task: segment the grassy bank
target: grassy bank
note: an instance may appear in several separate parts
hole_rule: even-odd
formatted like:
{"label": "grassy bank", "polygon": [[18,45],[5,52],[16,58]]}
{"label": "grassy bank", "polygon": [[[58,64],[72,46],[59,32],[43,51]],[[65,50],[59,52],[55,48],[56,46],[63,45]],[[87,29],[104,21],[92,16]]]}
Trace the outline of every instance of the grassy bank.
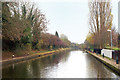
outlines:
{"label": "grassy bank", "polygon": [[111,47],[113,48],[110,47],[106,47],[106,49],[115,50],[120,50],[120,48],[116,47]]}
{"label": "grassy bank", "polygon": [[16,52],[12,51],[3,51],[2,54],[2,60],[12,59],[12,55],[14,54],[15,58],[29,56],[27,55],[32,55],[46,52],[55,51],[60,49],[64,49],[63,48],[59,48],[59,49],[48,50],[48,49],[34,50],[26,51],[28,50],[20,50]]}
{"label": "grassy bank", "polygon": [[63,51],[70,50],[70,48],[60,48],[55,50],[49,51],[39,51],[33,54],[28,55],[24,56],[11,58],[4,60],[0,61],[0,63],[1,61],[3,65],[4,65],[12,63],[17,63],[18,62],[27,60],[39,57],[51,54],[53,54]]}
{"label": "grassy bank", "polygon": [[13,53],[16,58],[19,57],[23,57],[29,55],[31,55],[39,53],[48,52],[50,50],[43,50],[37,51],[39,50],[26,51],[22,51],[22,50],[18,52],[17,51],[17,55],[15,52],[11,51],[3,51],[2,54],[2,60],[12,59],[12,57]]}

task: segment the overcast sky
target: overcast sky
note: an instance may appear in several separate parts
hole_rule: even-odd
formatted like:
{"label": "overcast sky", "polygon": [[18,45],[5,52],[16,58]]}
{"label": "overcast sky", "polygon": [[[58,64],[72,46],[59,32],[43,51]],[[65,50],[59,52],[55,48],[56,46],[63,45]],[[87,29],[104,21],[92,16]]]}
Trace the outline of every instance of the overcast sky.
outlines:
{"label": "overcast sky", "polygon": [[[60,34],[65,34],[71,42],[82,43],[84,43],[84,39],[85,40],[87,35],[89,31],[89,26],[88,21],[89,21],[88,19],[89,15],[88,0],[83,0],[85,1],[79,0],[51,0],[52,1],[46,0],[43,1],[39,0],[41,1],[37,0],[33,0],[38,3],[37,4],[37,5],[46,16],[47,20],[49,20],[50,21],[48,25],[48,31],[46,31],[52,34],[56,34],[55,33],[56,30],[60,36]],[[116,1],[117,0],[112,0],[112,10],[113,8],[112,12],[114,17],[113,20],[113,24],[117,29],[118,23],[118,0]]]}

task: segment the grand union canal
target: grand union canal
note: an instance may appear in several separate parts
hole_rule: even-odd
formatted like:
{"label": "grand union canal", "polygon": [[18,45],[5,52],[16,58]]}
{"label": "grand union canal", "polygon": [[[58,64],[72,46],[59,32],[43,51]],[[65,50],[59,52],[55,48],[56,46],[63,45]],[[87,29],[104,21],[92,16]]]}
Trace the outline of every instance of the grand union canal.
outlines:
{"label": "grand union canal", "polygon": [[120,78],[120,76],[118,75],[117,75],[104,65],[89,54],[79,50],[74,50],[72,51],[60,52],[60,53],[43,57],[40,57],[36,59],[31,60],[9,65],[3,66],[2,71],[2,77],[5,78]]}

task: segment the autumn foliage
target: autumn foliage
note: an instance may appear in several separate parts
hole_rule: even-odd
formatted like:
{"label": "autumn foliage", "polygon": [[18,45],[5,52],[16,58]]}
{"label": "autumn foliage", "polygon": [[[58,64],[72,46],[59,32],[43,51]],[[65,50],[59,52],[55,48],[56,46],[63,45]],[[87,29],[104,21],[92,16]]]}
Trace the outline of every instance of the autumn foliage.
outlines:
{"label": "autumn foliage", "polygon": [[49,48],[49,50],[51,45],[53,48],[53,49],[56,48],[66,47],[66,44],[58,37],[54,35],[47,33],[42,33],[42,37],[41,35],[43,43],[42,44],[42,48]]}
{"label": "autumn foliage", "polygon": [[45,14],[40,11],[35,5],[36,4],[25,3],[7,2],[3,2],[2,5],[2,19],[3,23],[2,28],[2,33],[3,47],[3,51],[13,51],[17,54],[21,52],[20,51],[26,50],[30,51],[33,50],[50,49],[54,49],[64,47],[62,48],[66,47],[66,43],[64,43],[59,37],[57,32],[57,36],[55,35],[49,34],[51,33],[46,33],[47,27],[48,22],[49,22],[46,18]]}
{"label": "autumn foliage", "polygon": [[[89,7],[89,29],[90,29],[86,39],[85,42],[85,44],[89,47],[98,48],[103,49],[101,48],[106,48],[106,46],[111,46],[111,34],[110,34],[112,31],[112,43],[114,47],[115,45],[115,48],[118,44],[118,34],[114,27],[112,23],[113,19],[113,14],[110,12],[112,11],[111,2],[105,2],[93,0],[94,1],[92,1],[88,3]],[[108,32],[108,30],[111,30],[111,32]]]}

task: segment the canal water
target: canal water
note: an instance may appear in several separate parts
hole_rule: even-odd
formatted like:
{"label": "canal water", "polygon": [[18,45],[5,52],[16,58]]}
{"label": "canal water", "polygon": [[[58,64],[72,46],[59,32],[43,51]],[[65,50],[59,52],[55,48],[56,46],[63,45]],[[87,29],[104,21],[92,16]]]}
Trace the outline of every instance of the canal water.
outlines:
{"label": "canal water", "polygon": [[2,69],[2,77],[5,78],[120,78],[120,76],[119,76],[114,73],[108,68],[101,63],[93,57],[87,53],[83,53],[85,52],[78,50],[76,51],[71,51],[63,52],[56,54],[40,58],[39,58],[32,60],[27,61],[18,63],[17,64],[13,64],[5,66]]}

